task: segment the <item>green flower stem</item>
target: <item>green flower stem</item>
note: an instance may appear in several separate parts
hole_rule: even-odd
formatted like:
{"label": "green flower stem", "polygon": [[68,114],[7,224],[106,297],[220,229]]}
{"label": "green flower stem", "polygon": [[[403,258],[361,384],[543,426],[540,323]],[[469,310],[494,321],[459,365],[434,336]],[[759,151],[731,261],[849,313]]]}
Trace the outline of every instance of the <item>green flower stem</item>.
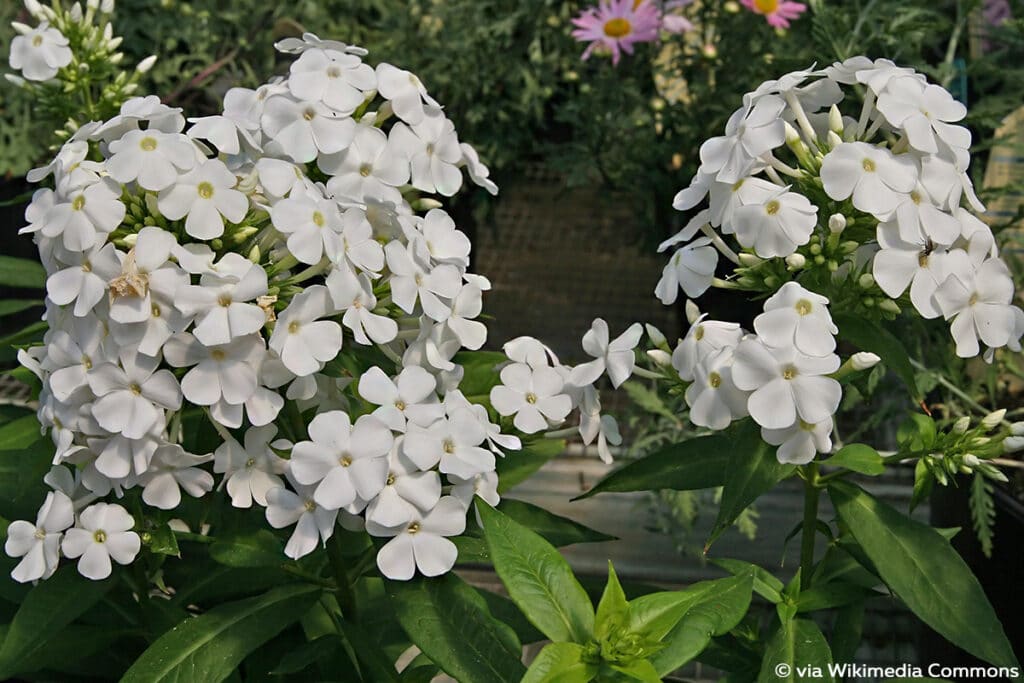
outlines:
{"label": "green flower stem", "polygon": [[805,590],[809,586],[813,566],[817,519],[820,494],[818,471],[818,463],[812,462],[805,467],[805,490],[804,511],[801,540],[800,568],[801,582],[801,590]]}
{"label": "green flower stem", "polygon": [[353,588],[349,575],[346,569],[341,535],[335,533],[327,542],[327,552],[331,568],[334,574],[337,591],[336,598],[341,608],[344,618],[351,623],[357,623],[358,617]]}
{"label": "green flower stem", "polygon": [[633,372],[634,375],[640,377],[657,380],[662,380],[667,378],[662,373],[651,371],[641,367],[635,366]]}
{"label": "green flower stem", "polygon": [[573,436],[578,434],[578,427],[570,427],[559,430],[550,431],[543,434],[543,437],[547,439],[561,439]]}

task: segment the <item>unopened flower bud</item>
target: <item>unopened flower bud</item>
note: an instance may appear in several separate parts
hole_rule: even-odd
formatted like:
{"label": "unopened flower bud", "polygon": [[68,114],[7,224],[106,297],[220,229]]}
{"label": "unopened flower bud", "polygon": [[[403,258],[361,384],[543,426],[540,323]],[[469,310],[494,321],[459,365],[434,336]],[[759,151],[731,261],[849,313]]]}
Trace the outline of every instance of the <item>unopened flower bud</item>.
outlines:
{"label": "unopened flower bud", "polygon": [[649,338],[654,345],[660,348],[667,345],[667,340],[663,333],[655,326],[649,323],[645,323],[644,327]]}
{"label": "unopened flower bud", "polygon": [[1020,422],[1015,422],[1010,425],[1010,433],[1015,436],[1024,436],[1024,421],[1018,421]]}
{"label": "unopened flower bud", "polygon": [[33,31],[32,27],[20,22],[12,21],[10,25],[16,32],[22,35],[28,35]]}
{"label": "unopened flower bud", "polygon": [[829,131],[827,135],[827,141],[830,148],[834,148],[837,147],[843,143],[843,141],[841,137],[833,131]]}
{"label": "unopened flower bud", "polygon": [[94,11],[99,9],[100,0],[86,0],[86,6],[87,10],[91,10]]}
{"label": "unopened flower bud", "polygon": [[411,202],[412,207],[419,211],[427,211],[434,209],[440,208],[444,205],[432,198],[421,197]]}
{"label": "unopened flower bud", "polygon": [[752,253],[742,252],[737,255],[741,264],[747,267],[752,267],[758,265],[764,260]]}
{"label": "unopened flower bud", "polygon": [[26,82],[24,78],[17,76],[13,74],[4,74],[6,80],[15,86],[20,88],[25,86]]}
{"label": "unopened flower bud", "polygon": [[151,55],[140,61],[136,67],[136,71],[141,74],[147,73],[154,65],[157,59],[156,55]]}
{"label": "unopened flower bud", "polygon": [[962,434],[968,431],[970,424],[970,416],[964,416],[955,421],[951,429],[954,434]]}
{"label": "unopened flower bud", "polygon": [[977,467],[977,471],[981,473],[990,479],[1004,483],[1008,482],[1007,477],[997,468],[987,463],[982,463]]}
{"label": "unopened flower bud", "polygon": [[100,7],[100,11],[104,13],[109,14],[114,11],[115,4],[115,0],[102,0]]}
{"label": "unopened flower bud", "polygon": [[780,285],[779,280],[776,276],[772,275],[764,278],[764,285],[771,289],[775,289]]}
{"label": "unopened flower bud", "polygon": [[830,109],[829,114],[829,131],[842,135],[844,127],[843,117],[837,106],[833,104]]}
{"label": "unopened flower bud", "polygon": [[[115,65],[120,63],[124,57],[124,53],[119,52],[112,55],[109,59],[110,63]],[[114,40],[117,40],[121,37],[119,37]]]}
{"label": "unopened flower bud", "polygon": [[138,237],[138,233],[127,234],[123,239],[124,243],[127,248],[133,248],[136,244]]}
{"label": "unopened flower bud", "polygon": [[1003,442],[1003,449],[1005,453],[1012,453],[1024,449],[1024,436],[1007,436]]}
{"label": "unopened flower bud", "polygon": [[962,460],[964,464],[971,468],[977,467],[980,463],[980,461],[975,455],[968,453],[963,456]]}
{"label": "unopened flower bud", "polygon": [[829,217],[828,224],[829,229],[832,233],[837,234],[841,233],[846,228],[847,222],[844,215],[837,213]]}
{"label": "unopened flower bud", "polygon": [[821,254],[822,248],[819,243],[813,243],[809,249],[811,254],[816,256]]}
{"label": "unopened flower bud", "polygon": [[971,440],[971,445],[976,446],[982,446],[986,445],[991,442],[992,439],[989,437],[976,437]]}
{"label": "unopened flower bud", "polygon": [[793,253],[786,257],[785,261],[787,265],[790,268],[795,270],[803,268],[806,264],[806,257],[799,253]]}
{"label": "unopened flower bud", "polygon": [[850,240],[843,242],[839,245],[840,251],[844,254],[848,254],[852,253],[856,251],[860,245],[855,241]]}
{"label": "unopened flower bud", "polygon": [[671,355],[662,349],[653,349],[646,352],[649,357],[659,366],[663,367],[667,367],[671,366]]}
{"label": "unopened flower bud", "polygon": [[106,46],[108,50],[115,50],[122,44],[123,40],[123,36],[118,36],[107,39]]}
{"label": "unopened flower bud", "polygon": [[34,17],[41,18],[44,16],[43,10],[40,4],[37,0],[25,0],[24,3],[27,12]]}
{"label": "unopened flower bud", "polygon": [[860,371],[866,370],[871,368],[878,364],[881,360],[879,356],[873,353],[867,352],[859,352],[852,355],[850,359],[853,369]]}
{"label": "unopened flower bud", "polygon": [[689,299],[685,303],[685,311],[687,320],[691,325],[697,322],[701,315],[699,308],[696,303]]}
{"label": "unopened flower bud", "polygon": [[72,20],[77,23],[81,22],[83,15],[83,11],[81,5],[77,2],[75,2],[70,9],[69,15]]}
{"label": "unopened flower bud", "polygon": [[784,121],[785,140],[788,145],[797,144],[803,145],[802,139],[798,131],[791,125],[787,122]]}
{"label": "unopened flower bud", "polygon": [[1006,413],[1006,409],[999,409],[985,416],[981,421],[982,426],[987,429],[992,429],[999,425]]}
{"label": "unopened flower bud", "polygon": [[869,289],[874,286],[875,280],[870,273],[863,273],[858,279],[858,284],[861,288],[865,289]]}
{"label": "unopened flower bud", "polygon": [[899,306],[894,300],[890,299],[884,299],[878,304],[878,308],[883,311],[897,315],[901,314],[901,310]]}

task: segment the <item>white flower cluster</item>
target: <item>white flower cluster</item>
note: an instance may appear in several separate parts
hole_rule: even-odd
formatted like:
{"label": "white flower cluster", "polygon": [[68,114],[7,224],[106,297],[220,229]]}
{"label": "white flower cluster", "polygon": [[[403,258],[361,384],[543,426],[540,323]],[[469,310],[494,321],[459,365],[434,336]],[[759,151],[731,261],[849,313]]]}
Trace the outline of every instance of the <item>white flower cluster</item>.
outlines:
{"label": "white flower cluster", "polygon": [[[724,135],[706,141],[700,151],[701,166],[689,186],[675,197],[674,208],[685,212],[709,200],[684,229],[661,245],[661,251],[678,246],[656,290],[665,305],[675,302],[680,288],[690,297],[698,297],[714,283],[719,252],[744,269],[742,277],[723,285],[762,291],[777,291],[780,282],[819,270],[813,281],[830,283],[837,293],[849,282],[881,291],[863,302],[891,315],[901,311],[896,300],[909,291],[908,300],[922,317],[949,320],[958,356],[973,357],[985,346],[987,360],[999,346],[1019,350],[1024,327],[1024,312],[1012,304],[1014,286],[1005,263],[999,259],[992,232],[966,205],[983,212],[968,177],[970,131],[957,123],[966,116],[966,108],[940,86],[928,83],[923,75],[888,61],[856,57],[823,69],[792,72],[745,95],[743,105],[730,118]],[[856,119],[843,115],[838,106],[855,86],[866,94]],[[785,259],[782,269],[769,264],[759,269],[763,260]],[[739,255],[724,242],[728,235],[740,246]]]}
{"label": "white flower cluster", "polygon": [[[464,370],[452,361],[459,349],[480,349],[488,331],[477,319],[488,280],[468,273],[470,242],[435,200],[419,198],[416,191],[451,196],[462,186],[461,168],[492,193],[497,190],[472,148],[459,142],[453,125],[414,75],[385,63],[373,68],[362,61],[363,50],[308,34],[278,47],[297,56],[288,75],[253,90],[231,89],[222,115],[190,120],[152,97],[129,100],[113,120],[85,125],[35,177],[53,176],[53,188],[37,190],[26,216],[48,275],[45,344],[22,353],[21,360],[44,380],[38,416],[56,444],[50,494],[35,523],[12,523],[7,553],[24,558],[13,574],[21,582],[43,578],[55,571],[59,548],[91,579],[110,574],[110,559],[128,564],[140,550],[137,520],[119,505],[93,501],[141,487],[141,503],[162,510],[175,510],[185,494],[198,498],[213,490],[218,473],[234,507],[264,506],[272,527],[296,526],[285,552],[298,559],[329,538],[339,517],[389,541],[377,558],[382,573],[394,579],[450,571],[457,551],[447,537],[462,533],[474,491],[496,504],[495,453],[521,447],[457,390]],[[186,452],[185,415],[206,414],[220,436],[221,445],[205,455]]]}
{"label": "white flower cluster", "polygon": [[[17,34],[10,43],[9,64],[19,75],[8,74],[6,79],[21,87],[28,83],[47,83],[56,79],[60,70],[70,67],[86,72],[94,61],[103,61],[110,64],[119,64],[125,56],[118,50],[123,38],[114,36],[109,17],[114,11],[114,0],[87,0],[84,11],[80,2],[75,2],[65,11],[60,11],[34,0],[23,0],[28,14],[39,22],[35,28],[19,22],[11,22]],[[125,73],[117,85],[121,93],[129,94],[138,87]],[[136,74],[146,73],[156,61],[155,55],[142,60],[136,68]],[[68,35],[74,32],[81,53],[76,55]]]}

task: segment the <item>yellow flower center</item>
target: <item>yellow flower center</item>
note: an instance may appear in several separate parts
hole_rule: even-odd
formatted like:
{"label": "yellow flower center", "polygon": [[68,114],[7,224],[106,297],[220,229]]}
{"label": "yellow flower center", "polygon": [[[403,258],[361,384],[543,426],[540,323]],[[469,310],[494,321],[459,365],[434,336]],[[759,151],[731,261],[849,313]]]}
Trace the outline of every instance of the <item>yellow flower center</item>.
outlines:
{"label": "yellow flower center", "polygon": [[359,167],[359,172],[362,177],[368,177],[372,172],[372,167],[369,163],[364,163]]}
{"label": "yellow flower center", "polygon": [[626,18],[616,17],[606,22],[604,26],[604,32],[606,36],[617,39],[629,35],[632,29],[630,22]]}
{"label": "yellow flower center", "polygon": [[339,459],[339,464],[343,467],[347,468],[353,463],[351,456],[347,453],[343,453]]}
{"label": "yellow flower center", "polygon": [[801,430],[810,432],[814,431],[815,425],[807,422],[801,419],[799,421],[799,426]]}
{"label": "yellow flower center", "polygon": [[306,121],[310,121],[314,119],[316,115],[315,110],[311,108],[307,108],[303,113],[303,117]]}
{"label": "yellow flower center", "polygon": [[532,405],[537,402],[537,396],[531,392],[526,394],[525,398],[527,402]]}
{"label": "yellow flower center", "polygon": [[307,512],[314,512],[317,508],[315,501],[311,500],[306,500],[304,506]]}
{"label": "yellow flower center", "polygon": [[698,326],[695,332],[695,339],[698,341],[702,340],[704,336],[704,329],[702,325]]}
{"label": "yellow flower center", "polygon": [[230,296],[226,294],[219,295],[218,301],[219,305],[223,307],[228,307],[232,305],[232,300]]}
{"label": "yellow flower center", "polygon": [[219,362],[224,360],[226,356],[225,352],[220,349],[213,349],[210,354],[212,359]]}
{"label": "yellow flower center", "polygon": [[758,12],[765,14],[771,14],[778,10],[779,0],[754,0],[754,5]]}
{"label": "yellow flower center", "polygon": [[406,403],[405,402],[401,400],[397,400],[394,404],[397,409],[401,411],[404,411],[406,407]]}
{"label": "yellow flower center", "polygon": [[396,480],[394,473],[389,472],[386,482],[386,485],[390,486],[395,484]]}
{"label": "yellow flower center", "polygon": [[722,380],[721,376],[716,372],[712,372],[709,376],[709,384],[711,387],[716,389],[720,387]]}
{"label": "yellow flower center", "polygon": [[97,543],[104,543],[107,539],[107,535],[104,530],[96,530],[93,535],[94,541]]}
{"label": "yellow flower center", "polygon": [[776,215],[780,209],[780,203],[776,200],[772,200],[766,204],[765,208],[766,214],[771,215]]}
{"label": "yellow flower center", "polygon": [[869,158],[864,158],[862,162],[862,168],[867,172],[875,172],[876,168],[875,162]]}
{"label": "yellow flower center", "polygon": [[455,450],[455,444],[450,440],[445,440],[443,443],[443,451],[447,454],[453,454]]}
{"label": "yellow flower center", "polygon": [[131,383],[128,388],[131,393],[135,395],[141,395],[141,390],[142,392],[141,386],[137,383]]}
{"label": "yellow flower center", "polygon": [[325,223],[325,219],[323,215],[320,211],[314,211],[312,218],[312,222],[318,227],[323,227]]}
{"label": "yellow flower center", "polygon": [[152,137],[148,136],[141,139],[140,144],[140,149],[147,152],[151,152],[157,149],[158,144],[156,139]]}
{"label": "yellow flower center", "polygon": [[151,313],[152,317],[157,318],[161,318],[162,312],[158,304],[154,303],[151,307]]}
{"label": "yellow flower center", "polygon": [[415,534],[419,532],[421,528],[420,522],[414,522],[409,525],[407,530],[409,534]]}
{"label": "yellow flower center", "polygon": [[782,374],[783,379],[787,380],[791,380],[795,378],[798,373],[796,368],[792,366],[785,368]]}
{"label": "yellow flower center", "polygon": [[198,184],[197,188],[197,192],[200,197],[204,199],[210,199],[214,194],[214,188],[211,183],[205,181]]}
{"label": "yellow flower center", "polygon": [[77,195],[72,202],[72,209],[75,211],[80,211],[85,207],[86,201],[84,195]]}
{"label": "yellow flower center", "polygon": [[40,47],[43,42],[43,38],[40,34],[33,37],[31,42],[33,47]]}
{"label": "yellow flower center", "polygon": [[298,321],[292,321],[288,326],[288,332],[292,334],[296,334],[300,329],[300,325]]}
{"label": "yellow flower center", "polygon": [[813,308],[812,304],[809,300],[805,299],[801,299],[795,304],[795,308],[799,315],[805,316],[811,313]]}

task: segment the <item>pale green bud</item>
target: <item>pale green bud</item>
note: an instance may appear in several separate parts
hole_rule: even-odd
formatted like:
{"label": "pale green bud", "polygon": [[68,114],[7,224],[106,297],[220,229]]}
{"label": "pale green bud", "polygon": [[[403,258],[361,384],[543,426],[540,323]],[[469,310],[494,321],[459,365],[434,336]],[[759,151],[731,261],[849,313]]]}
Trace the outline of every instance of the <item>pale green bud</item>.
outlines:
{"label": "pale green bud", "polygon": [[829,217],[828,224],[829,230],[834,234],[839,234],[847,227],[847,221],[844,215],[837,213]]}
{"label": "pale green bud", "polygon": [[151,70],[157,60],[156,55],[150,55],[139,62],[136,67],[136,71],[141,74],[144,74]]}
{"label": "pale green bud", "polygon": [[841,135],[843,133],[844,125],[842,114],[834,103],[829,110],[829,129],[830,131]]}
{"label": "pale green bud", "polygon": [[898,315],[902,312],[898,304],[894,300],[890,299],[883,299],[878,305],[879,309],[891,313]]}
{"label": "pale green bud", "polygon": [[828,145],[832,148],[839,146],[843,142],[840,136],[833,131],[829,131],[827,135],[827,139]]}
{"label": "pale green bud", "polygon": [[696,303],[689,299],[686,301],[685,308],[686,318],[690,324],[694,324],[700,317],[701,313]]}
{"label": "pale green bud", "polygon": [[671,366],[671,355],[662,349],[653,349],[646,352],[649,357],[659,366],[663,367],[667,367]]}
{"label": "pale green bud", "polygon": [[798,253],[794,253],[786,257],[785,262],[790,269],[797,270],[803,268],[806,264],[806,257]]}
{"label": "pale green bud", "polygon": [[962,434],[968,431],[970,424],[970,416],[963,416],[956,421],[953,425],[951,431],[956,434]]}
{"label": "pale green bud", "polygon": [[985,416],[981,422],[982,426],[987,429],[992,429],[999,425],[1005,416],[1006,412],[1006,409],[999,409]]}
{"label": "pale green bud", "polygon": [[1024,436],[1024,421],[1020,421],[1010,424],[1010,433],[1015,436]]}
{"label": "pale green bud", "polygon": [[874,286],[875,280],[873,276],[869,273],[863,273],[858,279],[858,284],[861,288],[865,289],[869,289]]}
{"label": "pale green bud", "polygon": [[650,340],[655,346],[660,347],[667,345],[667,340],[663,333],[655,326],[647,322],[644,327]]}
{"label": "pale green bud", "polygon": [[1003,449],[1005,453],[1012,453],[1024,449],[1024,436],[1007,436],[1003,442]]}
{"label": "pale green bud", "polygon": [[971,468],[977,467],[980,463],[980,460],[974,455],[969,453],[964,455],[962,459],[964,464],[968,467]]}
{"label": "pale green bud", "polygon": [[850,359],[851,365],[854,370],[861,371],[869,369],[878,364],[882,360],[879,356],[873,353],[867,352],[859,352],[852,355]]}
{"label": "pale green bud", "polygon": [[742,252],[737,255],[741,264],[747,267],[752,267],[758,265],[764,260],[752,253]]}

